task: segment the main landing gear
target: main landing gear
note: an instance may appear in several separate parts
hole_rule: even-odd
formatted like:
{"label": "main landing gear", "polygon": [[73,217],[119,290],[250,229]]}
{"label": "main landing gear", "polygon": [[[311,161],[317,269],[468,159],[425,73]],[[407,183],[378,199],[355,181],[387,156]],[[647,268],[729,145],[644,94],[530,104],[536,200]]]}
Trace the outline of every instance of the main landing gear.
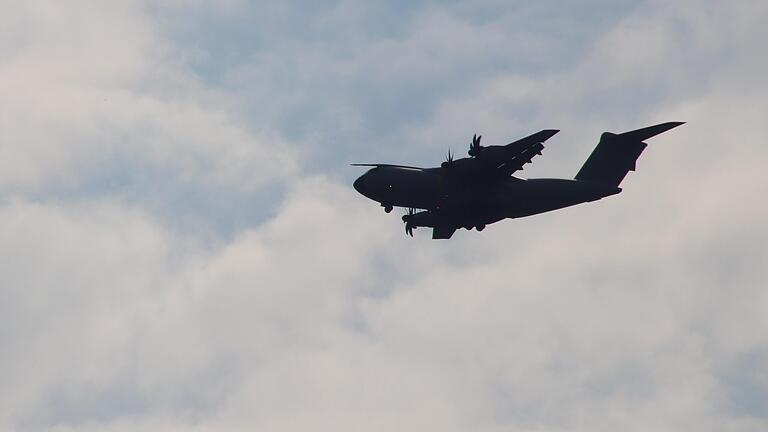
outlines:
{"label": "main landing gear", "polygon": [[484,224],[480,224],[475,226],[471,225],[467,225],[463,227],[464,229],[468,230],[472,230],[472,228],[476,228],[478,232],[479,231],[483,231],[485,229],[486,225]]}

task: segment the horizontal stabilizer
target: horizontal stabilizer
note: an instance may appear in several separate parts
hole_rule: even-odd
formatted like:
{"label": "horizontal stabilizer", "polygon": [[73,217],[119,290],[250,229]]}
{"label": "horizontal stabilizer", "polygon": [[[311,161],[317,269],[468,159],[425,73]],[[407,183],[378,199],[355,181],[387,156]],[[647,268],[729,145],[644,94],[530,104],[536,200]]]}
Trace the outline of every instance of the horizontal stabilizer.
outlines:
{"label": "horizontal stabilizer", "polygon": [[620,137],[629,141],[643,141],[667,131],[685,123],[683,122],[668,122],[660,124],[627,132],[617,135]]}

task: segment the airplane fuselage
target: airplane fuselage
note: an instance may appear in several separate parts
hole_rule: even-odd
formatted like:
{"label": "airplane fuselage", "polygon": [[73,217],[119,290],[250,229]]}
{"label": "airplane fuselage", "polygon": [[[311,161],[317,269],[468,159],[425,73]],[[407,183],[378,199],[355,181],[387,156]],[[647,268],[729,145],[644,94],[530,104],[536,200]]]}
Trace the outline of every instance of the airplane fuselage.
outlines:
{"label": "airplane fuselage", "polygon": [[[453,179],[449,170],[438,168],[418,169],[382,166],[371,169],[356,180],[353,185],[358,192],[386,207],[396,206],[427,210],[433,214],[432,218],[440,217],[440,222],[455,227],[466,227],[483,226],[507,218],[517,218],[537,214],[603,198],[620,192],[621,188],[594,182],[565,179],[524,179],[511,176],[501,181],[487,182],[481,180],[467,182],[465,177]],[[418,226],[435,226],[424,216]]]}

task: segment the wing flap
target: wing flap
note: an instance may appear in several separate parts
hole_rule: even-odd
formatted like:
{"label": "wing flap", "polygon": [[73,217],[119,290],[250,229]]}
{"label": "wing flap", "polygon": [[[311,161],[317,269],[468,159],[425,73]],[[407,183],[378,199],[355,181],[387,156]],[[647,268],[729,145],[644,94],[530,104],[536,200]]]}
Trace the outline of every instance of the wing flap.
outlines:
{"label": "wing flap", "polygon": [[552,129],[553,130],[543,130],[503,146],[491,146],[483,147],[479,153],[479,159],[483,161],[484,165],[496,168],[509,163],[514,159],[518,157],[531,147],[536,146],[544,142],[560,131]]}
{"label": "wing flap", "polygon": [[508,177],[518,170],[522,170],[525,164],[531,163],[533,158],[537,155],[541,155],[544,148],[544,145],[540,143],[536,143],[525,150],[511,161],[498,168],[499,177]]}

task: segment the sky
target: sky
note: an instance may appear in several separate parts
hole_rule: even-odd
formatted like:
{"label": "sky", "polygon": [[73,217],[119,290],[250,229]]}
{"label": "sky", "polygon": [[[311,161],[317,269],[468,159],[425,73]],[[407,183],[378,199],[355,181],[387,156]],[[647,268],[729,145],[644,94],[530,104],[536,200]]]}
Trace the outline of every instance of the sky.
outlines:
{"label": "sky", "polygon": [[[768,3],[706,1],[527,2],[488,0],[360,2],[347,0],[252,2],[241,0],[71,0],[66,2],[0,0],[0,331],[0,430],[17,431],[521,431],[765,431],[768,427],[768,145],[768,58],[765,49]],[[389,215],[350,188],[360,171],[349,162],[384,162],[435,167],[450,149],[461,155],[475,132],[488,144],[508,142],[542,129],[562,129],[522,176],[572,178],[604,131],[621,132],[667,121],[688,123],[653,139],[615,197],[538,216],[500,222],[480,233],[460,231],[449,241],[432,241],[424,229],[407,238],[397,211]]]}

